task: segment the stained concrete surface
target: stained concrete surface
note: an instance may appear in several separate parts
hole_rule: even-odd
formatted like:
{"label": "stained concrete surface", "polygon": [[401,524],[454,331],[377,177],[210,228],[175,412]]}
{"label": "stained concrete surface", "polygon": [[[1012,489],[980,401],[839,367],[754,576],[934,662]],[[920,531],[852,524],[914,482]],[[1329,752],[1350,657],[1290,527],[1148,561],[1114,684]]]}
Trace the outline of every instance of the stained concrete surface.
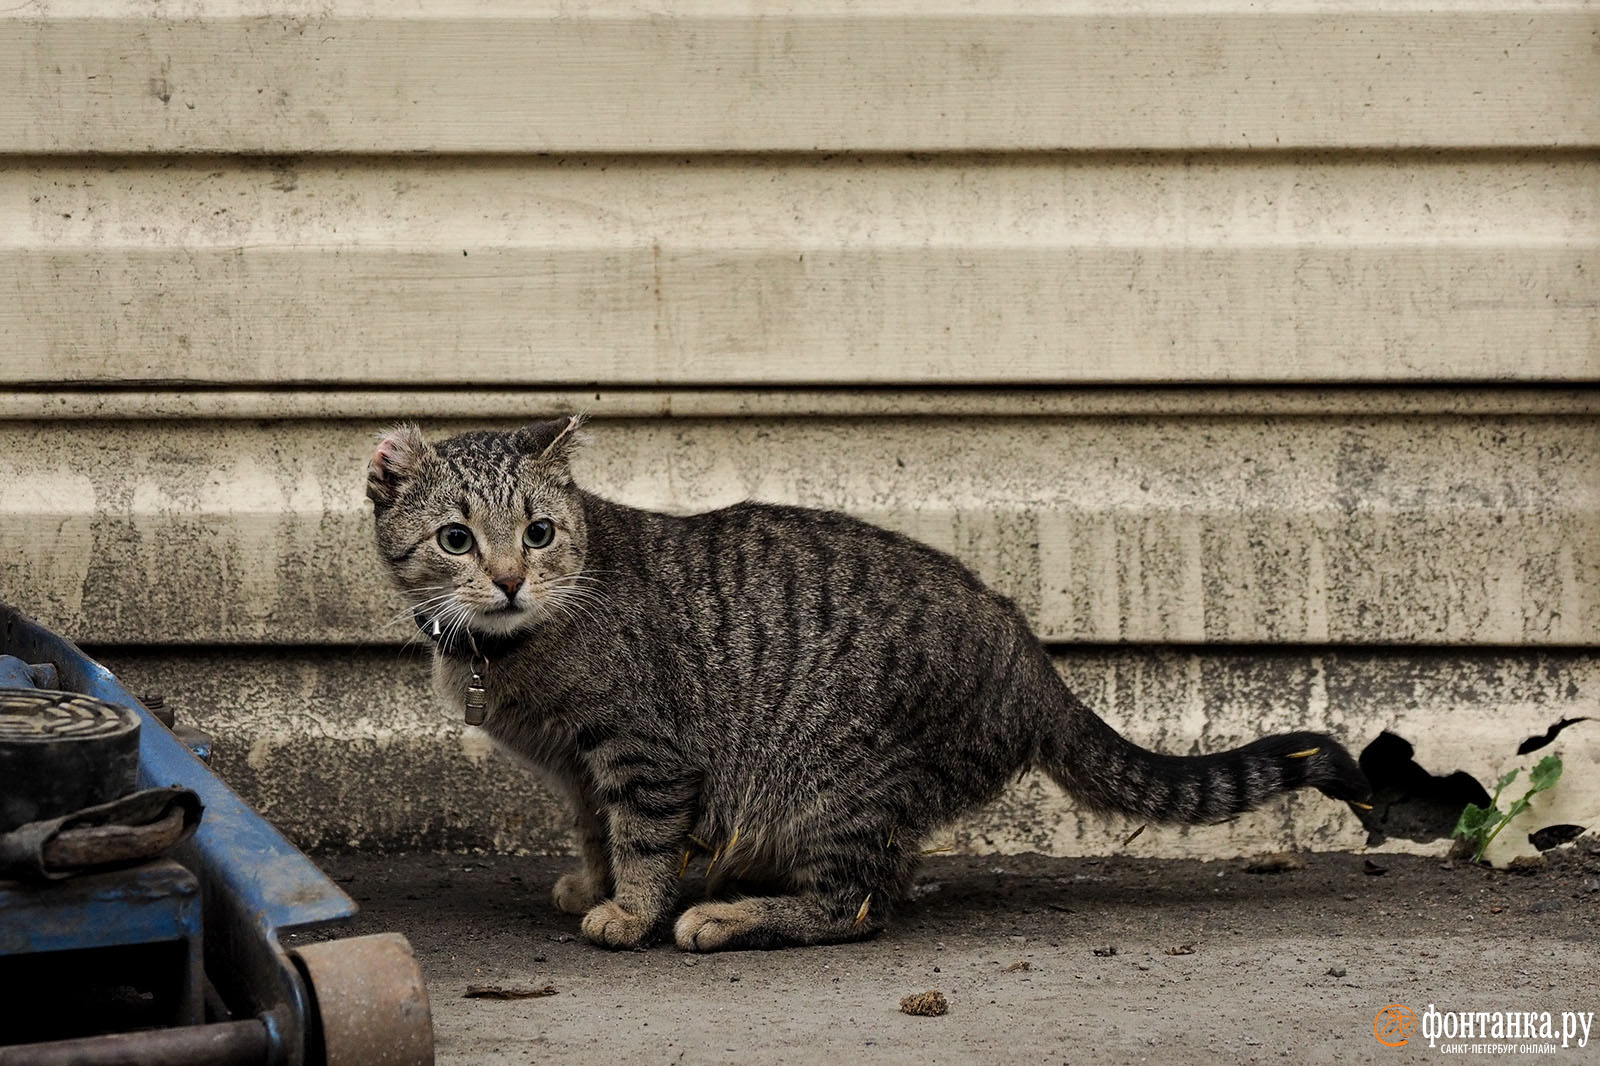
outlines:
{"label": "stained concrete surface", "polygon": [[[1591,835],[1527,876],[1417,856],[1301,855],[1280,873],[1248,873],[1249,860],[1052,859],[1034,855],[934,858],[922,870],[919,893],[885,934],[866,944],[690,957],[665,944],[640,952],[604,952],[576,937],[577,921],[548,905],[548,886],[567,860],[457,855],[323,855],[319,860],[363,906],[355,932],[400,931],[412,940],[430,986],[440,1063],[868,1063],[1390,1063],[1433,1058],[1425,1039],[1395,1050],[1376,1043],[1373,1018],[1388,1003],[1456,1011],[1597,1011],[1600,1001],[1600,843]],[[930,1018],[899,1013],[900,997],[937,988],[949,999],[948,1015]],[[503,1000],[463,998],[471,985],[556,990],[541,998]],[[1600,1061],[1600,1024],[1587,1045],[1538,1056],[1545,1061]],[[1366,872],[1369,857],[1386,872]]]}
{"label": "stained concrete surface", "polygon": [[[1492,648],[1590,646],[1600,639],[1600,508],[1600,420],[1588,413],[1526,416],[1360,413],[1348,409],[1310,416],[1003,417],[627,418],[598,420],[574,464],[579,485],[634,507],[698,513],[747,499],[841,510],[955,554],[993,588],[1015,599],[1042,640],[1054,643],[1250,644]],[[55,629],[108,645],[397,646],[411,635],[408,612],[375,553],[363,474],[382,420],[224,421],[0,421],[0,593]],[[430,438],[484,426],[482,421],[423,419]]]}

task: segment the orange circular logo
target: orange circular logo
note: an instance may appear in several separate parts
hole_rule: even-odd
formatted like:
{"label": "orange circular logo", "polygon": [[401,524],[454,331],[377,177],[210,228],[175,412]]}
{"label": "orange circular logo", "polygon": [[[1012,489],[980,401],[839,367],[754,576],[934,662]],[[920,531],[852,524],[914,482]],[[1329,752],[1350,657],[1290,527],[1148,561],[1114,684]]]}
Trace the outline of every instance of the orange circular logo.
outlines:
{"label": "orange circular logo", "polygon": [[1407,1037],[1414,1029],[1418,1021],[1417,1015],[1406,1006],[1392,1003],[1381,1009],[1374,1018],[1374,1035],[1379,1043],[1391,1047],[1399,1047],[1407,1044]]}

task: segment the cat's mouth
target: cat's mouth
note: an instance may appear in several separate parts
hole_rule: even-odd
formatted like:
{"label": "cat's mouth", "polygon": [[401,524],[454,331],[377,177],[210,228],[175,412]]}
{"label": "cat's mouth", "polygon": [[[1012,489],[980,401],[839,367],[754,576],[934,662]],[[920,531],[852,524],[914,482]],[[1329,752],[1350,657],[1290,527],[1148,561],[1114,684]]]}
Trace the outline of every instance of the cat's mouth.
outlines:
{"label": "cat's mouth", "polygon": [[511,635],[535,623],[541,614],[536,605],[531,605],[504,602],[497,604],[476,607],[474,623],[475,627],[485,632],[500,635]]}

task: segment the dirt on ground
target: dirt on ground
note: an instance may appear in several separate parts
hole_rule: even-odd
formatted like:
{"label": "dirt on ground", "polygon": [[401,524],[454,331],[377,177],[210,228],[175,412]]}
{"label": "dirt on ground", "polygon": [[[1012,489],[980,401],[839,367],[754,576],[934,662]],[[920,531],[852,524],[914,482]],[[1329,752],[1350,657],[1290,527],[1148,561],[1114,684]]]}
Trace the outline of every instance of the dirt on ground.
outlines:
{"label": "dirt on ground", "polygon": [[[363,906],[354,932],[398,931],[410,938],[427,976],[441,1064],[612,1063],[904,1063],[1393,1063],[1475,1052],[1444,1047],[1507,1041],[1438,1039],[1431,1049],[1419,1026],[1398,1049],[1377,1042],[1373,1019],[1391,1002],[1414,1010],[1553,1012],[1600,1011],[1600,842],[1589,836],[1526,874],[1489,870],[1461,862],[1402,855],[1302,854],[1289,861],[1171,861],[1024,856],[936,858],[924,865],[916,893],[886,933],[865,944],[690,956],[665,943],[644,951],[611,952],[580,938],[577,921],[549,904],[549,886],[569,860],[425,854],[319,856],[319,860]],[[1514,1045],[1507,1058],[1600,1063],[1599,1020],[1586,1044],[1535,1055]],[[902,1012],[902,1001],[937,989],[948,1007],[943,1014]]]}

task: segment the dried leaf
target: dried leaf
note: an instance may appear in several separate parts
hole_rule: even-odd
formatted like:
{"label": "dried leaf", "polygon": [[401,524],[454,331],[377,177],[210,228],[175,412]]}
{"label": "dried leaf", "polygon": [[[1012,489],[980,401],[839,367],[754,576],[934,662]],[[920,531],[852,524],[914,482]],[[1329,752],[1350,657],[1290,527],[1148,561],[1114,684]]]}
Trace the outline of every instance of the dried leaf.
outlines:
{"label": "dried leaf", "polygon": [[906,996],[901,999],[899,1007],[901,1012],[909,1015],[930,1017],[941,1016],[947,1013],[949,1005],[941,991],[934,989],[923,993]]}

